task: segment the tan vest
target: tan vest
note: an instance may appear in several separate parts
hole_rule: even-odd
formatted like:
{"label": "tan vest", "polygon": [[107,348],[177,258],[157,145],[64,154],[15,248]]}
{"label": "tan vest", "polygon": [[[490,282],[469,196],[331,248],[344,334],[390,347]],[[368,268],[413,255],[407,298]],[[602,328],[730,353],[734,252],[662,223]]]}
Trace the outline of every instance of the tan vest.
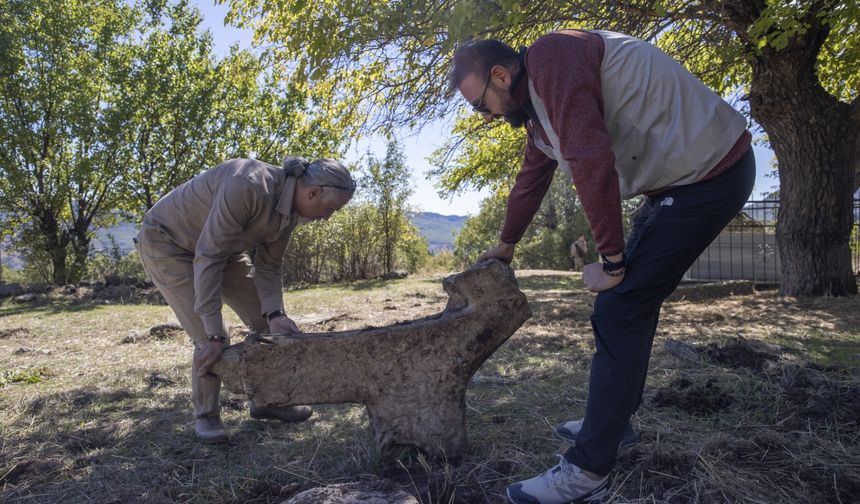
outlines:
{"label": "tan vest", "polygon": [[[748,125],[743,116],[674,60],[654,45],[632,37],[608,31],[593,31],[604,39],[605,51],[601,67],[601,85],[604,109],[603,116],[611,141],[621,196],[626,199],[653,190],[693,183],[701,179],[726,156]],[[561,154],[560,139],[550,123],[545,104],[529,79],[529,91],[534,109],[551,144],[547,144],[536,134],[534,143],[570,175],[570,167]]]}

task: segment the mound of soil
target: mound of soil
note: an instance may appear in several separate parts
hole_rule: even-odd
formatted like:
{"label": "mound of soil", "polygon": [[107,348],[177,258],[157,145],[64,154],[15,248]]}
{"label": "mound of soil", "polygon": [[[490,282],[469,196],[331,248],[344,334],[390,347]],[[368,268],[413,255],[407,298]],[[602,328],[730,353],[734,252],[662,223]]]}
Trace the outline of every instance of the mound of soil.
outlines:
{"label": "mound of soil", "polygon": [[732,342],[722,347],[712,343],[702,353],[713,362],[722,365],[733,368],[747,368],[759,371],[763,369],[765,363],[778,361],[778,357],[774,354],[758,350],[747,340],[737,339]]}
{"label": "mound of soil", "polygon": [[683,360],[692,361],[698,361],[705,360],[713,363],[732,368],[745,368],[760,371],[765,368],[766,364],[778,361],[783,349],[779,346],[756,340],[750,340],[739,337],[731,339],[729,343],[721,346],[713,342],[705,347],[698,345],[692,345],[681,341],[670,339],[664,343],[664,348],[671,354]]}
{"label": "mound of soil", "polygon": [[652,401],[657,408],[674,407],[688,414],[698,416],[711,415],[728,407],[733,403],[733,397],[717,385],[714,378],[709,379],[703,384],[697,384],[686,378],[680,378],[673,381],[669,385],[658,390]]}

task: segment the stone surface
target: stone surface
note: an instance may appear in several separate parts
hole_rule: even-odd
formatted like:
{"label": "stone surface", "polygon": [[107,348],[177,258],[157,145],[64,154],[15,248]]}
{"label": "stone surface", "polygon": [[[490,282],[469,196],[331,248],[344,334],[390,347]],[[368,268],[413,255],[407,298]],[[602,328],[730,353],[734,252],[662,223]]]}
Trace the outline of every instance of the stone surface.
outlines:
{"label": "stone surface", "polygon": [[418,500],[410,494],[401,490],[362,490],[358,484],[342,484],[319,487],[301,492],[281,504],[419,504]]}
{"label": "stone surface", "polygon": [[297,324],[304,325],[309,325],[320,324],[341,319],[347,316],[347,313],[340,312],[342,313],[326,313],[318,314],[314,313],[308,314],[293,318]]}
{"label": "stone surface", "polygon": [[404,271],[392,271],[385,273],[383,276],[384,279],[402,279],[407,277],[408,276],[408,272]]}
{"label": "stone surface", "polygon": [[30,293],[25,294],[21,295],[14,298],[14,301],[18,303],[30,303],[35,301],[40,298],[40,294]]}
{"label": "stone surface", "polygon": [[694,361],[699,361],[700,357],[699,350],[694,346],[690,344],[672,339],[668,339],[664,344],[664,348],[671,354],[683,360]]}
{"label": "stone surface", "polygon": [[33,283],[27,284],[25,288],[25,292],[29,294],[45,294],[54,290],[56,286],[48,283],[41,282],[37,283]]}
{"label": "stone surface", "polygon": [[18,283],[10,283],[6,284],[0,285],[0,298],[4,298],[12,296],[18,296],[24,293],[23,287]]}
{"label": "stone surface", "polygon": [[445,310],[438,314],[410,322],[355,331],[293,335],[250,336],[245,342],[228,347],[214,369],[229,390],[245,394],[255,403],[290,405],[336,403],[361,403],[367,406],[377,445],[382,451],[400,445],[412,445],[433,456],[458,457],[468,446],[465,419],[465,391],[470,379],[484,361],[532,315],[525,296],[519,289],[512,270],[496,259],[444,279],[443,286],[449,297]]}
{"label": "stone surface", "polygon": [[162,339],[175,337],[184,334],[184,330],[179,323],[169,322],[167,323],[161,324],[154,326],[149,329],[149,335],[157,339]]}

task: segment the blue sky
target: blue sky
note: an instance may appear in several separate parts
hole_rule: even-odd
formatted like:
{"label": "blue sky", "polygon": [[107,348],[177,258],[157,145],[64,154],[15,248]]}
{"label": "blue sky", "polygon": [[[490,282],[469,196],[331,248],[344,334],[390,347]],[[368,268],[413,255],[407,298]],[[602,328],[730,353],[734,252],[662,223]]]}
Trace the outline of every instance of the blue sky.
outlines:
{"label": "blue sky", "polygon": [[[417,132],[402,132],[399,138],[404,148],[407,163],[412,169],[414,192],[410,202],[420,210],[450,215],[478,214],[481,199],[488,194],[484,192],[471,191],[446,199],[439,198],[432,181],[428,181],[425,174],[432,168],[427,158],[435,149],[443,144],[450,127],[445,121],[438,121]],[[215,5],[214,0],[191,0],[192,5],[196,5],[200,10],[203,17],[202,27],[212,33],[216,53],[222,57],[227,54],[231,45],[238,44],[240,48],[252,49],[252,31],[224,25],[224,18],[228,10],[227,5]],[[778,184],[777,180],[766,176],[772,172],[771,165],[773,154],[768,148],[754,147],[757,160],[757,176],[752,198],[755,199],[770,191]],[[377,157],[384,156],[386,145],[384,139],[372,139],[359,142],[349,148],[346,161],[350,162],[358,159],[369,150]]]}

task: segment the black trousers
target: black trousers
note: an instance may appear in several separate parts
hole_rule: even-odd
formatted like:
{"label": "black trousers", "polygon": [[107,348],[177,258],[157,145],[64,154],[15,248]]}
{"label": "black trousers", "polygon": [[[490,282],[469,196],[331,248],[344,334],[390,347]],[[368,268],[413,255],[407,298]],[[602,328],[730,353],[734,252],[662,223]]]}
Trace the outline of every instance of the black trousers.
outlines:
{"label": "black trousers", "polygon": [[614,288],[597,294],[591,321],[597,348],[591,362],[589,391],[584,422],[575,443],[564,456],[567,460],[598,475],[607,475],[614,466],[618,447],[630,418],[641,402],[653,340],[662,303],[675,289],[688,269],[720,232],[739,212],[751,193],[755,178],[755,158],[751,147],[743,158],[721,175],[703,182],[671,189],[655,197],[648,197],[636,214],[625,248],[627,267],[624,280]]}

